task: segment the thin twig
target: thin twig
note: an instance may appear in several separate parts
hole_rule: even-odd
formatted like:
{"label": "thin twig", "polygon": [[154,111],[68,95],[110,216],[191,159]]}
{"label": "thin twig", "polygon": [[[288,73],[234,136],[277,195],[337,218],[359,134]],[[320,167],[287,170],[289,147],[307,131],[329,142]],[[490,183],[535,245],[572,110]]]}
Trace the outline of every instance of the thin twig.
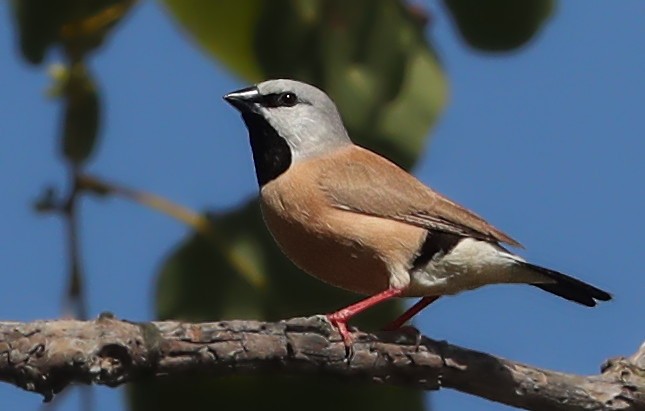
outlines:
{"label": "thin twig", "polygon": [[147,192],[133,189],[117,183],[107,181],[91,175],[85,174],[78,177],[78,184],[83,190],[101,195],[113,194],[145,206],[174,218],[190,227],[209,241],[222,255],[239,275],[255,287],[261,288],[266,285],[266,279],[263,273],[249,263],[247,258],[231,247],[229,241],[221,236],[213,227],[208,217],[191,209],[171,201],[163,197]]}
{"label": "thin twig", "polygon": [[70,166],[70,173],[71,187],[67,198],[64,203],[62,210],[65,222],[68,245],[68,264],[69,268],[68,285],[66,292],[66,300],[69,305],[65,311],[70,312],[73,317],[84,320],[88,318],[88,307],[86,295],[84,287],[85,281],[82,265],[80,252],[79,233],[78,201],[80,192],[78,181],[79,169],[75,166]]}

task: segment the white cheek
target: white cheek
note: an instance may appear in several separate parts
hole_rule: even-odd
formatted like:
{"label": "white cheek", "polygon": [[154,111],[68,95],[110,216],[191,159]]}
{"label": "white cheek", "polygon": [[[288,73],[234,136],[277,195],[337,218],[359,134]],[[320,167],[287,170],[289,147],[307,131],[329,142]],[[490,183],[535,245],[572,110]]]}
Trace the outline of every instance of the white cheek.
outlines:
{"label": "white cheek", "polygon": [[[287,113],[290,115],[277,115],[279,110],[289,110],[292,108],[275,108],[273,113],[268,112],[267,118],[269,123],[278,133],[281,137],[285,139],[290,148],[294,161],[309,157],[314,153],[318,152],[318,148],[321,144],[321,139],[324,135],[324,129],[317,124],[315,119],[307,115],[307,112],[295,113]],[[297,117],[297,121],[285,121],[293,119],[296,114],[303,114]]]}
{"label": "white cheek", "polygon": [[309,155],[317,153],[325,141],[325,132],[324,128],[312,118],[304,116],[299,118],[299,120],[295,125],[291,127],[290,132],[291,136],[287,140],[293,151],[296,157],[300,156],[305,157]]}

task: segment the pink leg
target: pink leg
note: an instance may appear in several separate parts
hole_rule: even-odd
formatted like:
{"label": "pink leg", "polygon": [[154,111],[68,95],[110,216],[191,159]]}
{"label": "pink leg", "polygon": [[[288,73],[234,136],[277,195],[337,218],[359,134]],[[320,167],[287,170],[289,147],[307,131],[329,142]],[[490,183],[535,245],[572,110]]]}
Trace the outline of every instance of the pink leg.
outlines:
{"label": "pink leg", "polygon": [[405,312],[400,316],[386,326],[383,330],[390,331],[396,330],[398,329],[427,306],[438,299],[441,296],[427,296],[422,298]]}
{"label": "pink leg", "polygon": [[347,327],[347,322],[351,317],[379,303],[401,294],[404,291],[400,289],[389,289],[380,293],[365,299],[347,307],[327,315],[327,319],[337,328],[344,342],[346,347],[351,347],[352,340],[352,336]]}

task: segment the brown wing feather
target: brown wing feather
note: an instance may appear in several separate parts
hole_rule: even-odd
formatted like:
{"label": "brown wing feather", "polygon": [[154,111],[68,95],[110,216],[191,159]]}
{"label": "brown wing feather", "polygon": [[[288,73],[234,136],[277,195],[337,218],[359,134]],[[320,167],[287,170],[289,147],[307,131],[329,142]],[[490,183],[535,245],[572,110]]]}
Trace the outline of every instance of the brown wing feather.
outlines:
{"label": "brown wing feather", "polygon": [[344,210],[396,220],[424,228],[477,238],[488,241],[504,243],[518,247],[522,247],[519,243],[475,214],[429,188],[407,172],[388,160],[370,151],[357,146],[351,146],[324,159],[325,169],[320,175],[319,183],[321,188],[330,198],[333,205]]}

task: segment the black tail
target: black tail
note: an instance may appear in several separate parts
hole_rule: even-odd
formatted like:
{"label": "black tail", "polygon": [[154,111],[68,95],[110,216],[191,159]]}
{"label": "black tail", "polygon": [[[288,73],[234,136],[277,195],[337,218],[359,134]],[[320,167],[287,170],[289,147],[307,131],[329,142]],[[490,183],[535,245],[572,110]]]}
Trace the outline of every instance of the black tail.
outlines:
{"label": "black tail", "polygon": [[566,299],[590,307],[596,306],[596,300],[603,301],[609,301],[613,297],[607,292],[597,288],[577,279],[558,272],[528,263],[522,262],[520,264],[525,267],[541,273],[554,280],[556,283],[548,284],[530,284]]}

